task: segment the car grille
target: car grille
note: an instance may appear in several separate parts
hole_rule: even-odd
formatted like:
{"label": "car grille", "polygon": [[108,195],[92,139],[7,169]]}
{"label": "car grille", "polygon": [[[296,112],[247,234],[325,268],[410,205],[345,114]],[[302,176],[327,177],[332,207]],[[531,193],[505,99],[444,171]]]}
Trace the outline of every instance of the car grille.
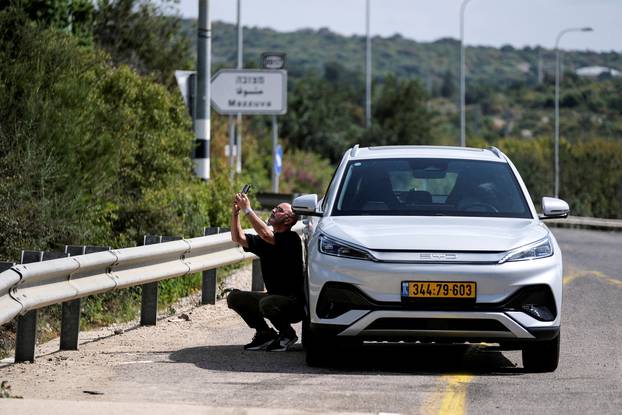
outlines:
{"label": "car grille", "polygon": [[510,330],[498,321],[489,319],[455,319],[433,318],[379,318],[364,329],[367,330],[412,330],[435,331],[471,331],[478,332],[491,331],[498,332],[503,331],[508,332]]}

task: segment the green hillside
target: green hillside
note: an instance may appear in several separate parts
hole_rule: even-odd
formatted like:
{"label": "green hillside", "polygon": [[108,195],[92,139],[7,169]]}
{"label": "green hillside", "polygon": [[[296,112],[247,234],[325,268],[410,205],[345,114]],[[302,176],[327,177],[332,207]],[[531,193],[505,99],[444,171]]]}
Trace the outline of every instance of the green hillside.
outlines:
{"label": "green hillside", "polygon": [[[306,29],[284,33],[265,28],[244,27],[244,60],[247,67],[258,65],[260,54],[265,51],[279,51],[287,53],[289,75],[295,77],[308,72],[322,73],[326,64],[330,62],[337,62],[353,73],[363,74],[365,58],[365,36],[342,36],[325,28],[317,30]],[[417,42],[398,35],[388,37],[373,37],[373,74],[382,78],[389,74],[402,78],[417,78],[430,90],[441,87],[447,71],[457,79],[459,68],[459,42],[454,39],[441,39],[434,42]],[[518,82],[535,84],[538,80],[538,65],[540,59],[545,73],[554,74],[555,55],[554,50],[528,47],[520,49],[507,45],[499,49],[490,47],[466,47],[466,57],[468,81],[474,84],[492,84],[502,87]],[[213,38],[213,57],[215,65],[236,66],[236,25],[215,21],[212,28]],[[585,51],[564,51],[564,69],[570,71],[585,66],[607,66],[622,70],[622,54],[614,52],[604,53]],[[195,20],[184,20],[184,32],[195,42]]]}
{"label": "green hillside", "polygon": [[[324,134],[322,138],[334,137],[324,149],[312,148],[335,161],[343,146],[367,140],[361,137],[364,120],[364,36],[342,36],[325,29],[314,30],[308,29],[285,33],[263,28],[247,27],[244,31],[244,53],[245,67],[258,67],[260,54],[265,51],[279,51],[287,53],[289,78],[290,114],[284,117],[285,134],[292,132],[287,127],[298,113],[303,85],[315,84],[314,90],[307,96],[326,113],[333,114],[332,119],[323,125],[324,129],[338,128],[339,134]],[[554,131],[554,86],[555,50],[540,48],[514,48],[508,45],[498,49],[490,47],[468,47],[466,52],[467,72],[467,133],[469,137],[480,138],[490,142],[509,137],[527,138],[552,135]],[[429,111],[429,137],[420,144],[456,144],[459,133],[458,99],[459,41],[452,39],[443,39],[433,42],[418,42],[395,35],[390,37],[374,37],[373,44],[374,109],[381,96],[385,81],[389,76],[404,81],[415,81],[422,86],[426,96],[422,98]],[[598,137],[617,140],[622,138],[621,103],[622,78],[581,78],[574,74],[575,69],[586,66],[602,66],[622,69],[622,54],[614,52],[563,51],[563,76],[560,100],[561,127],[562,137],[571,141],[587,137]],[[216,21],[213,25],[213,69],[236,66],[236,27],[231,24]],[[182,23],[183,32],[191,42],[195,42],[196,22],[185,19]],[[305,143],[308,138],[285,136],[295,143]]]}

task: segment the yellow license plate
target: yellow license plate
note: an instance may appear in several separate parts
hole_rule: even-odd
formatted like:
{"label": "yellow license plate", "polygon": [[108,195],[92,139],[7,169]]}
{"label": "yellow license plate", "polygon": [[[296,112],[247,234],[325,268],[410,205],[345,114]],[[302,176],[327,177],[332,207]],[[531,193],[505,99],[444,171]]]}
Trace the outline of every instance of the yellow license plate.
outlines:
{"label": "yellow license plate", "polygon": [[440,299],[445,298],[472,299],[476,298],[476,282],[445,282],[423,281],[404,281],[402,284],[402,297],[407,298],[421,298]]}

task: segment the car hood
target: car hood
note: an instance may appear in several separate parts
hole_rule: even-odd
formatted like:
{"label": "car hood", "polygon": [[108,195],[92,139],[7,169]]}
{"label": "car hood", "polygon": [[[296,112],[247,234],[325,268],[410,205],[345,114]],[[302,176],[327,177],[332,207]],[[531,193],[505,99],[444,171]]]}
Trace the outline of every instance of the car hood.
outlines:
{"label": "car hood", "polygon": [[425,217],[403,216],[396,217],[378,216],[345,216],[343,217],[324,217],[320,223],[319,232],[372,250],[394,250],[399,251],[410,250],[447,251],[505,251],[525,245],[543,238],[548,234],[548,228],[537,220],[529,219],[464,217]]}

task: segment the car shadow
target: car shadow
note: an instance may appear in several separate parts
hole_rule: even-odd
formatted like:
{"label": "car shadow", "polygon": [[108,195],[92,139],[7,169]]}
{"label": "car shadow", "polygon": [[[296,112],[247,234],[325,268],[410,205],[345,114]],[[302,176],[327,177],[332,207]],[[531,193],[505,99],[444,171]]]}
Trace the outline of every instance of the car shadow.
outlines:
{"label": "car shadow", "polygon": [[353,373],[372,372],[376,374],[413,374],[426,375],[446,374],[511,375],[521,374],[525,372],[509,360],[496,348],[462,344],[458,345],[366,343],[361,347],[336,350],[330,361],[323,368],[308,367],[305,362],[305,353],[300,344],[285,352],[246,351],[239,345],[219,345],[188,348],[173,352],[169,357],[174,362],[195,364],[199,368],[218,371],[283,373]]}

